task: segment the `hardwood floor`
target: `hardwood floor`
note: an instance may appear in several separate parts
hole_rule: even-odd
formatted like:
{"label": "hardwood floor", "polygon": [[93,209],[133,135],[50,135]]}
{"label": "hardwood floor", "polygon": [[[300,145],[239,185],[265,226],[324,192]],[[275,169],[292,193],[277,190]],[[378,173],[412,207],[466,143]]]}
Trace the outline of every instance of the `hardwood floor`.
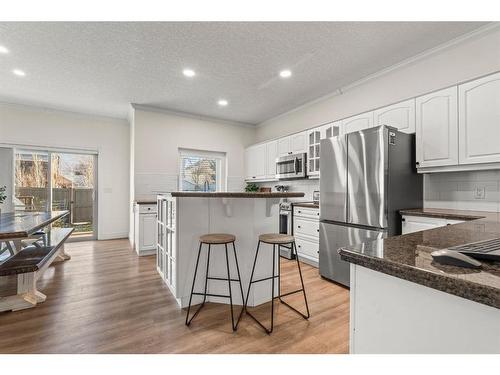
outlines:
{"label": "hardwood floor", "polygon": [[[156,272],[154,256],[138,258],[126,240],[73,242],[66,245],[66,250],[73,257],[70,261],[49,267],[38,287],[47,297],[47,301],[32,309],[22,311],[0,313],[0,353],[348,353],[349,294],[346,289],[321,279],[316,268],[303,264],[303,273],[311,314],[310,320],[306,321],[280,303],[275,301],[275,322],[274,331],[269,337],[247,316],[243,316],[237,332],[232,332],[230,323],[229,306],[219,304],[207,304],[189,327],[184,326],[185,310],[180,309]],[[291,261],[283,260],[282,267],[283,292],[299,285],[295,267]],[[269,303],[258,308],[254,315],[268,319]],[[302,307],[302,301],[299,295],[287,297],[290,302]]]}

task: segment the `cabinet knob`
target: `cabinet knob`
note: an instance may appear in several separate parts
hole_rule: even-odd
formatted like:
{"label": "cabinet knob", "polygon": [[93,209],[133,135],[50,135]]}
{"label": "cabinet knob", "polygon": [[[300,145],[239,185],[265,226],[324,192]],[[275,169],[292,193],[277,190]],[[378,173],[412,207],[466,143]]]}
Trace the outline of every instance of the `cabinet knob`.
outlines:
{"label": "cabinet knob", "polygon": [[416,162],[416,166],[419,166],[421,164],[418,162]]}
{"label": "cabinet knob", "polygon": [[301,228],[300,224],[299,226],[298,224],[298,228]]}
{"label": "cabinet knob", "polygon": [[319,229],[317,229],[318,234],[319,233]]}
{"label": "cabinet knob", "polygon": [[301,248],[301,245],[298,245],[299,248]]}
{"label": "cabinet knob", "polygon": [[300,209],[298,212],[299,213],[301,213]]}

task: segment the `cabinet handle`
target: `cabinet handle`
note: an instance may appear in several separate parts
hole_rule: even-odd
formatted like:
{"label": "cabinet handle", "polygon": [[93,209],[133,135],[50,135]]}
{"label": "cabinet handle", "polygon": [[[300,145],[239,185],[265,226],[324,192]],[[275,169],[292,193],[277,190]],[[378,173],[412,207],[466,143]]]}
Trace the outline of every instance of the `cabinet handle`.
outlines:
{"label": "cabinet handle", "polygon": [[319,233],[319,229],[317,229],[318,234]]}
{"label": "cabinet handle", "polygon": [[301,213],[300,209],[298,212],[299,213]]}
{"label": "cabinet handle", "polygon": [[319,254],[319,250],[318,249],[317,254]]}
{"label": "cabinet handle", "polygon": [[418,162],[416,162],[416,166],[419,166],[421,164]]}
{"label": "cabinet handle", "polygon": [[301,245],[298,245],[299,248],[301,248]]}
{"label": "cabinet handle", "polygon": [[299,226],[298,224],[298,228],[301,228],[300,224]]}

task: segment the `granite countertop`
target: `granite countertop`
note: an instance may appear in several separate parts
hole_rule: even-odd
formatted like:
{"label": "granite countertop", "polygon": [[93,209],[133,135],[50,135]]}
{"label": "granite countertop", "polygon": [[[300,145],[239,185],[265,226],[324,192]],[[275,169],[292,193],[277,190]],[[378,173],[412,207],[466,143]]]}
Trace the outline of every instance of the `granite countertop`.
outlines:
{"label": "granite countertop", "polygon": [[[472,269],[441,264],[434,262],[431,253],[436,250],[500,237],[500,213],[472,212],[468,216],[466,211],[442,210],[435,209],[430,212],[438,217],[469,220],[463,223],[387,238],[339,249],[340,256],[343,260],[390,275],[413,282],[493,307],[500,308],[500,262],[482,261],[482,269]],[[414,215],[418,210],[403,210],[402,213]],[[420,210],[428,214],[430,210]],[[443,216],[453,214],[457,216]]]}
{"label": "granite countertop", "polygon": [[489,218],[496,221],[496,217],[500,215],[500,213],[485,212],[479,211],[471,211],[461,210],[445,209],[421,208],[419,209],[407,209],[399,211],[401,215],[418,216],[437,218],[447,219],[454,220],[461,220],[465,221],[474,220],[482,218]]}
{"label": "granite countertop", "polygon": [[218,198],[296,198],[303,197],[305,194],[302,192],[289,192],[285,193],[281,192],[173,192],[170,194],[174,197],[195,197]]}
{"label": "granite countertop", "polygon": [[318,203],[308,202],[301,202],[293,203],[292,201],[292,205],[295,207],[301,207],[308,208],[319,209],[319,205]]}
{"label": "granite countertop", "polygon": [[157,204],[155,203],[157,203],[156,199],[151,199],[153,200],[136,200],[133,202],[139,205]]}
{"label": "granite countertop", "polygon": [[38,230],[69,214],[69,211],[56,211],[38,212],[18,211],[14,212],[4,213],[0,214],[0,239],[19,239],[27,237]]}

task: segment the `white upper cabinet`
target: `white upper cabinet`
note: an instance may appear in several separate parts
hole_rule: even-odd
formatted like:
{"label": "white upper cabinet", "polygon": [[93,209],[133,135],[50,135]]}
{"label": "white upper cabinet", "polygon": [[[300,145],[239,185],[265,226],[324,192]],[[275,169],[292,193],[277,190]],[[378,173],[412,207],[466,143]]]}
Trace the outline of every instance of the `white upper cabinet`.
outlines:
{"label": "white upper cabinet", "polygon": [[457,86],[449,88],[416,98],[416,150],[417,168],[458,165],[458,136],[457,101]]}
{"label": "white upper cabinet", "polygon": [[267,160],[267,149],[266,144],[259,144],[250,147],[245,150],[245,167],[246,171],[245,174],[247,180],[261,180],[266,178]]}
{"label": "white upper cabinet", "polygon": [[319,152],[320,148],[321,132],[321,127],[317,127],[317,128],[309,130],[307,133],[308,150],[307,157],[308,170],[307,171],[308,175],[311,176],[319,175],[319,166],[320,162],[319,158],[320,154]]}
{"label": "white upper cabinet", "polygon": [[342,129],[341,133],[346,134],[357,131],[369,128],[373,126],[374,121],[374,112],[370,111],[362,114],[347,118],[341,121],[342,126],[341,127]]}
{"label": "white upper cabinet", "polygon": [[301,153],[306,153],[307,151],[307,132],[302,132],[300,133],[294,134],[290,136],[291,140],[290,142],[291,146],[291,150],[292,154]]}
{"label": "white upper cabinet", "polygon": [[276,160],[278,156],[278,141],[276,140],[274,141],[269,142],[266,144],[267,154],[266,153],[267,160],[266,173],[266,177],[268,180],[272,180],[276,178]]}
{"label": "white upper cabinet", "polygon": [[280,138],[278,141],[278,156],[283,156],[291,154],[291,137],[289,136],[285,136],[287,137]]}
{"label": "white upper cabinet", "polygon": [[405,101],[382,108],[374,111],[374,126],[387,125],[394,127],[405,133],[415,133],[415,99],[412,99]]}
{"label": "white upper cabinet", "polygon": [[321,127],[321,139],[328,138],[329,138],[340,135],[341,133],[341,126],[342,121],[334,121],[334,122],[326,124]]}
{"label": "white upper cabinet", "polygon": [[500,73],[492,75],[463,84],[459,86],[459,158],[460,164],[467,164],[500,162]]}

